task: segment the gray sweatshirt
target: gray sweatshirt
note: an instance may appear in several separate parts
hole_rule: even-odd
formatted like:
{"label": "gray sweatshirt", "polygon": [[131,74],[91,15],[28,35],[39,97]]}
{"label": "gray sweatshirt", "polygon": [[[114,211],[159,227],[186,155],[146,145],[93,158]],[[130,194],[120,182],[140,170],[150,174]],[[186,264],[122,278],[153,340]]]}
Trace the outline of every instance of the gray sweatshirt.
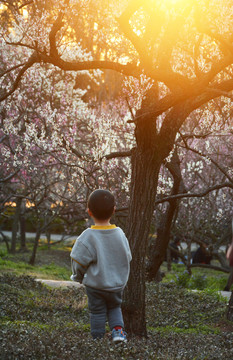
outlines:
{"label": "gray sweatshirt", "polygon": [[70,254],[73,274],[70,278],[75,281],[81,282],[86,286],[102,290],[114,292],[123,290],[128,280],[130,268],[131,254],[127,238],[121,228],[115,226],[115,225],[105,226],[93,226],[85,230],[77,239]]}

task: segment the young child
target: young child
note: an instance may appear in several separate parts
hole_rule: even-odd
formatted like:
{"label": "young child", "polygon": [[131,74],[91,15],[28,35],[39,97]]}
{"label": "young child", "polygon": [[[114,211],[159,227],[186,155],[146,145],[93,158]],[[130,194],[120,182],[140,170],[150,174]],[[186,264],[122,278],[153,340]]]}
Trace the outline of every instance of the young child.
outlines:
{"label": "young child", "polygon": [[110,219],[115,210],[115,202],[114,197],[109,191],[100,189],[94,191],[90,196],[88,200],[88,213],[93,219],[95,224],[83,232],[77,239],[71,252],[72,275],[71,279],[79,282],[85,285],[88,298],[88,307],[90,312],[91,334],[94,339],[103,338],[105,331],[106,316],[112,333],[113,343],[126,342],[126,335],[124,331],[124,325],[121,307],[123,290],[127,283],[130,269],[131,253],[127,239],[122,229],[110,224]]}

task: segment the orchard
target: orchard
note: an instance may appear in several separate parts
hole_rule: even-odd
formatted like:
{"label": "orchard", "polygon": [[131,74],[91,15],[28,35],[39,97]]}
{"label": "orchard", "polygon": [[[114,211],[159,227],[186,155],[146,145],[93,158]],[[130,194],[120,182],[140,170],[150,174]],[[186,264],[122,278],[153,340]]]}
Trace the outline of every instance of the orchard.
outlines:
{"label": "orchard", "polygon": [[[0,74],[1,89],[0,94],[1,210],[4,218],[6,204],[14,204],[16,208],[14,221],[17,226],[21,213],[33,212],[36,219],[35,251],[31,259],[34,263],[38,237],[58,215],[63,221],[67,233],[77,221],[85,220],[86,198],[93,189],[106,187],[117,197],[117,217],[127,234],[133,255],[130,277],[125,293],[124,317],[128,333],[146,337],[145,301],[146,264],[151,243],[150,234],[157,233],[157,241],[153,243],[152,263],[154,276],[163,262],[170,241],[175,234],[181,236],[183,241],[208,241],[216,250],[230,241],[230,225],[232,217],[233,161],[232,155],[233,139],[232,121],[233,79],[233,21],[231,0],[143,0],[95,0],[9,1],[0,2],[1,25],[0,52],[1,65]],[[15,240],[12,238],[11,251],[16,251]]]}

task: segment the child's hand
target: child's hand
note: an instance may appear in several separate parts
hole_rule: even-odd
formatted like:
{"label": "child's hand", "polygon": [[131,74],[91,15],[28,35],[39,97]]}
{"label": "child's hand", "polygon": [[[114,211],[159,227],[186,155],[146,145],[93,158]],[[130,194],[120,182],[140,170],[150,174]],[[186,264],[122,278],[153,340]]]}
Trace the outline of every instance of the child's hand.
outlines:
{"label": "child's hand", "polygon": [[79,277],[75,274],[72,274],[70,277],[71,280],[74,281],[81,283],[82,283],[82,279],[78,278]]}

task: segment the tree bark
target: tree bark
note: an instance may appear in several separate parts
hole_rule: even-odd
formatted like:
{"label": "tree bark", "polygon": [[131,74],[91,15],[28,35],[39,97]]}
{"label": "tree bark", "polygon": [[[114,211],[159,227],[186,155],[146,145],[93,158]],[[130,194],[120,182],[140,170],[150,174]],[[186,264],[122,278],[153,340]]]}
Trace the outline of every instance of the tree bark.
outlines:
{"label": "tree bark", "polygon": [[16,203],[16,207],[13,221],[12,230],[12,235],[11,244],[10,253],[14,254],[16,251],[17,234],[18,230],[20,216],[21,206],[22,199],[21,198],[17,198]]}
{"label": "tree bark", "polygon": [[[155,278],[158,271],[161,265],[164,260],[167,251],[170,251],[168,247],[172,225],[173,219],[176,212],[179,201],[173,198],[169,203],[164,217],[163,216],[163,221],[160,225],[156,240],[154,244],[153,248],[149,256],[148,276],[148,280],[151,281]],[[180,191],[184,191],[184,186],[181,173],[179,164],[180,164],[179,158],[177,152],[175,151],[171,160],[171,161],[167,166],[172,175],[174,180],[172,192],[172,195],[176,194]],[[166,259],[170,260],[168,255]],[[168,268],[169,266],[169,260],[168,262]]]}
{"label": "tree bark", "polygon": [[[147,337],[145,313],[145,264],[150,228],[155,205],[155,199],[157,191],[158,175],[162,163],[172,150],[177,132],[190,111],[184,104],[173,108],[164,121],[163,126],[159,129],[159,119],[151,117],[151,114],[158,104],[157,101],[156,87],[151,88],[143,102],[141,108],[136,117],[135,137],[137,145],[133,151],[131,159],[132,165],[129,211],[127,234],[133,255],[129,280],[126,288],[123,309],[126,328],[129,333]],[[155,255],[155,271],[157,272],[164,258],[169,241],[170,228],[166,228],[161,242],[158,241],[158,250]],[[171,224],[174,212],[173,206],[169,206],[167,224]]]}
{"label": "tree bark", "polygon": [[123,306],[124,318],[127,331],[136,335],[143,336],[147,335],[146,329],[145,308],[145,259],[147,251],[150,228],[154,207],[154,203],[156,194],[158,173],[160,166],[151,154],[147,153],[139,153],[136,150],[132,160],[133,164],[131,199],[129,211],[129,215],[127,235],[131,247],[132,255],[131,269],[128,284],[125,290],[125,301]]}
{"label": "tree bark", "polygon": [[20,214],[20,220],[19,218],[20,224],[20,251],[25,252],[23,251],[27,251],[26,242],[26,228],[25,211],[25,202],[23,202],[21,206],[22,212]]}
{"label": "tree bark", "polygon": [[[145,313],[145,260],[147,252],[150,228],[154,209],[154,205],[157,188],[158,175],[161,164],[161,160],[158,154],[157,139],[156,120],[149,115],[143,115],[141,120],[136,122],[135,134],[137,145],[133,151],[131,159],[132,167],[129,212],[127,227],[127,235],[130,245],[132,253],[132,258],[130,276],[125,292],[123,310],[126,329],[129,333],[141,336],[147,336]],[[156,92],[157,88],[152,88],[143,103],[139,114],[149,112],[155,104]]]}
{"label": "tree bark", "polygon": [[38,246],[41,233],[41,229],[39,227],[36,232],[36,236],[34,241],[34,245],[30,260],[29,259],[29,264],[32,265],[36,264],[35,263],[36,255]]}

